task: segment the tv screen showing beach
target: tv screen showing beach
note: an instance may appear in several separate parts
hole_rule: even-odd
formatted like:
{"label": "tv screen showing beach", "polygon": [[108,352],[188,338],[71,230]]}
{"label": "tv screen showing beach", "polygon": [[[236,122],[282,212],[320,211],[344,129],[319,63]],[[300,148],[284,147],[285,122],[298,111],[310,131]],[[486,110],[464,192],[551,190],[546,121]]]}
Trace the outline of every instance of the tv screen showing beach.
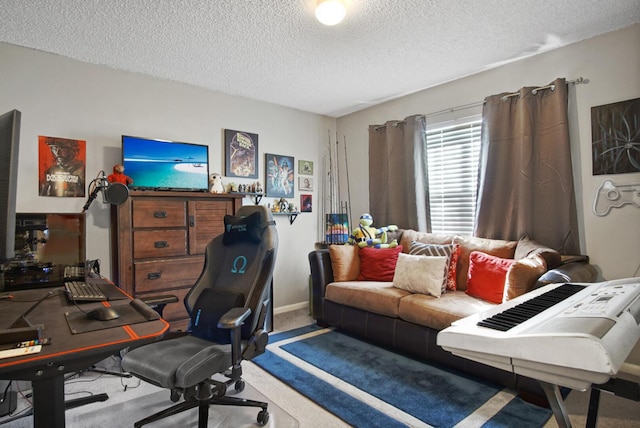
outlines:
{"label": "tv screen showing beach", "polygon": [[208,190],[208,146],[188,143],[148,139],[128,136],[122,136],[122,148],[124,173],[134,181],[129,187],[133,189],[160,189],[190,191],[197,191]]}

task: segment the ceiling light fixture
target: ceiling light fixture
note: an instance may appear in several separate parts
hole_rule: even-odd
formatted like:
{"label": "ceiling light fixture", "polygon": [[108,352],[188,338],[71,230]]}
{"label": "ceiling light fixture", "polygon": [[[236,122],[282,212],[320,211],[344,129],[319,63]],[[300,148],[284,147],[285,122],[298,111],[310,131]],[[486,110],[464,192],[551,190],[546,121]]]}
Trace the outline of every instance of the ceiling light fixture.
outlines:
{"label": "ceiling light fixture", "polygon": [[324,25],[331,26],[338,24],[343,20],[346,14],[346,8],[343,0],[318,0],[315,13],[318,20]]}

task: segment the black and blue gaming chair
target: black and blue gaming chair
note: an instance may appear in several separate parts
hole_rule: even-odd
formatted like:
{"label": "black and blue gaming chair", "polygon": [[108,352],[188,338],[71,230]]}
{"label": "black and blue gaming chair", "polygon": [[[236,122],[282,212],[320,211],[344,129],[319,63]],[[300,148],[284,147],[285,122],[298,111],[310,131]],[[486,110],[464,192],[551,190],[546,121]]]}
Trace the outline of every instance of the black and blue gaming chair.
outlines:
{"label": "black and blue gaming chair", "polygon": [[[270,211],[264,205],[242,206],[235,216],[225,216],[225,233],[215,238],[207,245],[203,270],[199,278],[186,296],[184,303],[191,317],[191,324],[188,334],[139,347],[126,353],[122,362],[123,369],[140,378],[157,386],[170,389],[172,401],[178,401],[183,395],[184,401],[135,423],[135,428],[195,407],[199,408],[199,428],[207,427],[209,405],[217,404],[260,407],[257,420],[260,425],[266,424],[269,418],[267,403],[226,396],[227,386],[233,384],[236,391],[244,390],[241,361],[251,359],[264,352],[268,339],[264,324],[278,245],[277,231]],[[224,374],[228,380],[219,382],[211,378],[218,373]]]}

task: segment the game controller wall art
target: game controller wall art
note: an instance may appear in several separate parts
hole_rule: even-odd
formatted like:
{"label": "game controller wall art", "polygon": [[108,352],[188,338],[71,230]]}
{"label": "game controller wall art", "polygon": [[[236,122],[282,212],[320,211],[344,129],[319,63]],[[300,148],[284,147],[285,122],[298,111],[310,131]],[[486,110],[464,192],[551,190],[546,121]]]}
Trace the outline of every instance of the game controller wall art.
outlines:
{"label": "game controller wall art", "polygon": [[598,216],[605,216],[610,212],[612,208],[619,208],[631,204],[640,209],[640,183],[630,184],[616,184],[611,180],[605,179],[596,192],[593,208],[593,212]]}

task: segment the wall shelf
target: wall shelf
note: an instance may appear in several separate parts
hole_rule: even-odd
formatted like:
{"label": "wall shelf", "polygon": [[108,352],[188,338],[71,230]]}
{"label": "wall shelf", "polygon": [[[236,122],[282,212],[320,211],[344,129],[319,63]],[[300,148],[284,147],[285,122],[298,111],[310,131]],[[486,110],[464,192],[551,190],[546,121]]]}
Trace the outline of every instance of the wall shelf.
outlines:
{"label": "wall shelf", "polygon": [[289,216],[289,220],[290,226],[294,222],[300,212],[272,212],[272,215],[277,216]]}

